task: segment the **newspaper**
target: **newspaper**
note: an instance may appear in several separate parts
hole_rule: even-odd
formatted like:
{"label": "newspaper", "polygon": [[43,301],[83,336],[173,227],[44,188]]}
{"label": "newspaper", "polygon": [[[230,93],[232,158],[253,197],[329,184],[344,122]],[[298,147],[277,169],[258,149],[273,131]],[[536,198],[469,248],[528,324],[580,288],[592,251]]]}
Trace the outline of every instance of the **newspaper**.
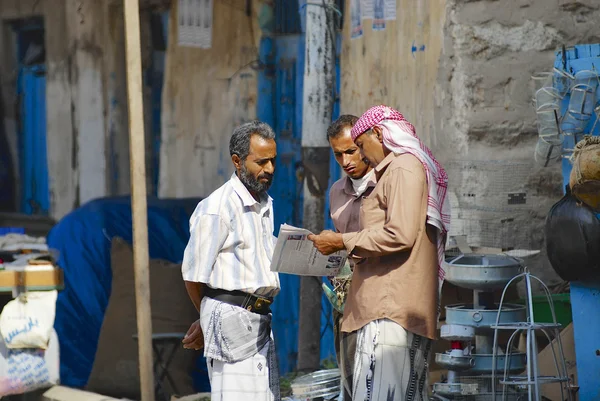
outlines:
{"label": "newspaper", "polygon": [[313,234],[308,230],[299,228],[282,223],[279,233],[271,265],[271,270],[275,272],[291,274],[303,276],[333,276],[337,275],[346,262],[347,254],[345,251],[339,251],[327,256],[322,254],[316,249],[311,241],[307,239],[307,235]]}

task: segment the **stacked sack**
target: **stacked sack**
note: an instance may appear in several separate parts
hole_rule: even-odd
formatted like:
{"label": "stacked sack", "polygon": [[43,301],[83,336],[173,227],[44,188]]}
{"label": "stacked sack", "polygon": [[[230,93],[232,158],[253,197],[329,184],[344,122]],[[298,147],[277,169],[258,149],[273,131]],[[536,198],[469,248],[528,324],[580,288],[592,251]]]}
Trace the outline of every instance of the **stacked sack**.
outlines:
{"label": "stacked sack", "polygon": [[552,207],[547,217],[545,230],[547,253],[552,266],[559,276],[566,281],[580,281],[594,279],[600,279],[600,137],[587,136],[576,145],[572,158],[573,166],[570,176],[570,180],[566,195]]}

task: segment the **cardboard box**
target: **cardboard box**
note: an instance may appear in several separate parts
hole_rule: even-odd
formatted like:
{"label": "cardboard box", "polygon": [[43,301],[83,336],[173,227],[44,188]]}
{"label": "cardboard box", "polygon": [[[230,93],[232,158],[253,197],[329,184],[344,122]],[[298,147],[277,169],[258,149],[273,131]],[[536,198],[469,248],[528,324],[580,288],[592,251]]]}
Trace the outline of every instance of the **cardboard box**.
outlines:
{"label": "cardboard box", "polygon": [[[577,370],[575,349],[573,324],[571,323],[560,332],[560,337],[567,369],[567,377],[572,378],[571,385],[577,385]],[[538,365],[541,376],[556,376],[557,374],[551,345],[553,345],[561,372],[562,374],[562,363],[558,349],[556,338],[552,343],[544,348],[538,355]],[[561,386],[565,386],[565,384],[557,383],[542,385],[542,395],[552,401],[563,401],[567,399],[567,395],[565,390],[563,390],[564,400],[561,397]]]}
{"label": "cardboard box", "polygon": [[24,271],[6,270],[0,271],[0,292],[10,292],[17,287],[23,287],[25,290],[34,291],[52,290],[57,289],[59,290],[64,288],[64,283],[63,270],[59,268],[52,268],[45,270],[28,270]]}

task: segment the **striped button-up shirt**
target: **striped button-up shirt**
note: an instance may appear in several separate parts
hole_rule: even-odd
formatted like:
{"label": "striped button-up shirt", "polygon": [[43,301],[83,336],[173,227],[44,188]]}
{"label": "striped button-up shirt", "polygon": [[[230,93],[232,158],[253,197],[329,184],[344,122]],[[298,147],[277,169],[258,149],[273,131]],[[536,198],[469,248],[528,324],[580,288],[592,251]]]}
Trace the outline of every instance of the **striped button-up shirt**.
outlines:
{"label": "striped button-up shirt", "polygon": [[185,281],[206,283],[211,288],[230,290],[238,290],[265,296],[274,296],[279,292],[280,284],[278,274],[269,270],[276,240],[272,233],[274,229],[272,199],[268,196],[261,202],[257,202],[234,172],[229,181],[199,203],[190,219],[190,239],[186,247],[182,264],[182,274]]}

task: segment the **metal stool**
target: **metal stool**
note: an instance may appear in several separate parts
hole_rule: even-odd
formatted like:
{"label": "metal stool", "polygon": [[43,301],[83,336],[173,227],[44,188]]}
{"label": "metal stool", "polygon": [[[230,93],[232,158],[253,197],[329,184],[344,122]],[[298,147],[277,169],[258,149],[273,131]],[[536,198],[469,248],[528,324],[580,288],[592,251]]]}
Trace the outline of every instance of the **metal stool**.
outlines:
{"label": "metal stool", "polygon": [[[155,385],[155,391],[157,399],[163,398],[164,400],[169,401],[171,395],[177,394],[177,389],[168,369],[177,351],[181,347],[181,343],[186,333],[158,333],[152,335],[152,345],[154,353],[154,360],[153,365]],[[163,380],[168,382],[171,392],[167,392]],[[137,342],[138,335],[134,333],[133,337]]]}

